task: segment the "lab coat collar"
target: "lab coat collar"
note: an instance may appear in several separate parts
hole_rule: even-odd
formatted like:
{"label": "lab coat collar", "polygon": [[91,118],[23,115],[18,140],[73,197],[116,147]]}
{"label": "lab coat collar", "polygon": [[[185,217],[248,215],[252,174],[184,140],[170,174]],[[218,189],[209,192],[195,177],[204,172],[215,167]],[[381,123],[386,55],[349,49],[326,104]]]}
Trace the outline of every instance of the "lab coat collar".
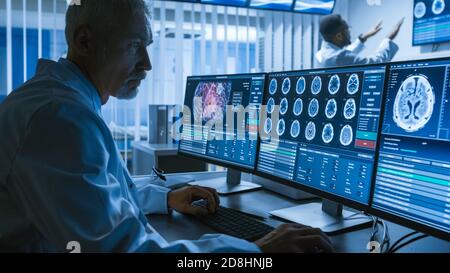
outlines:
{"label": "lab coat collar", "polygon": [[85,98],[87,102],[91,105],[94,111],[101,115],[101,99],[98,91],[95,87],[86,77],[75,64],[65,58],[61,58],[56,62],[50,60],[42,59],[38,60],[37,71],[37,75],[50,75],[63,83],[63,84],[76,91]]}

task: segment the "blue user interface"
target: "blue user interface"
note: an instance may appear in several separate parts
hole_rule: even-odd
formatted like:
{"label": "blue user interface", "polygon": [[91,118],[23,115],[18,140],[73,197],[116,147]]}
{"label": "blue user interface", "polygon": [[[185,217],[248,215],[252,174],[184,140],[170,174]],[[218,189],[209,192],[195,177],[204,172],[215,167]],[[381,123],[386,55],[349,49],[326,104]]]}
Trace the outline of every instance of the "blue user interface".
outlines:
{"label": "blue user interface", "polygon": [[[267,114],[263,125],[265,134],[275,130],[278,138],[261,141],[260,152],[257,170],[263,173],[329,193],[344,198],[367,205],[369,201],[373,173],[386,71],[386,66],[366,66],[310,71],[273,73],[268,75],[268,85],[265,101]],[[271,119],[279,112],[278,121]]]}
{"label": "blue user interface", "polygon": [[292,10],[293,2],[295,0],[251,0],[249,6],[254,8],[265,9],[284,10]]}
{"label": "blue user interface", "polygon": [[434,43],[440,43],[446,41],[450,41],[450,2],[443,0],[415,0],[414,3],[413,42],[414,45],[418,45]]}
{"label": "blue user interface", "polygon": [[247,0],[201,0],[201,3],[207,4],[211,4],[226,5],[243,7],[247,6]]}
{"label": "blue user interface", "polygon": [[253,170],[255,166],[258,138],[258,131],[260,111],[264,93],[265,79],[265,74],[244,74],[240,75],[214,76],[188,77],[186,86],[185,103],[182,122],[182,138],[180,142],[179,151],[220,163],[225,163]]}
{"label": "blue user interface", "polygon": [[325,14],[330,14],[333,10],[335,4],[335,0],[296,0],[294,8],[294,11],[304,13]]}
{"label": "blue user interface", "polygon": [[427,61],[392,65],[388,83],[386,105],[381,135],[379,163],[377,171],[373,201],[373,207],[378,209],[446,232],[450,231],[450,115],[449,91],[450,61]]}

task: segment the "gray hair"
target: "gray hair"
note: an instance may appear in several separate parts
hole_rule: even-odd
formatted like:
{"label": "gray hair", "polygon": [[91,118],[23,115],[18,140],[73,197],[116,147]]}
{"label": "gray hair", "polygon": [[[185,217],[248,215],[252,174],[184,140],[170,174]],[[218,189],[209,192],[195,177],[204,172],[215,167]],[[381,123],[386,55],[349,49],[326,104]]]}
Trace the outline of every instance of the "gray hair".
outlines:
{"label": "gray hair", "polygon": [[76,30],[80,25],[87,25],[106,38],[113,33],[115,29],[120,28],[124,23],[127,20],[139,12],[144,12],[147,18],[147,28],[150,32],[150,21],[151,17],[149,8],[147,2],[149,0],[79,0],[69,6],[66,15],[66,23],[65,34],[68,46],[70,46]]}

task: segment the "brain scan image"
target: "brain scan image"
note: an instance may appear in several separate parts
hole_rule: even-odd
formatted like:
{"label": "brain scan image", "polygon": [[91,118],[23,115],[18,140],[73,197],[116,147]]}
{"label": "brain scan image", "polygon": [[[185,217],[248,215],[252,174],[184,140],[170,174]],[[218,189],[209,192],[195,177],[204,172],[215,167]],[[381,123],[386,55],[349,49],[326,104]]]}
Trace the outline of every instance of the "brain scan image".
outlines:
{"label": "brain scan image", "polygon": [[304,77],[300,77],[297,82],[296,87],[296,93],[300,95],[304,93],[306,88],[306,82]]}
{"label": "brain scan image", "polygon": [[272,114],[274,110],[275,106],[275,102],[273,98],[270,98],[267,103],[267,112],[270,114]]}
{"label": "brain scan image", "polygon": [[327,118],[331,119],[334,118],[337,112],[337,103],[335,99],[330,99],[332,100],[329,100],[326,106],[325,113]]}
{"label": "brain scan image", "polygon": [[[194,116],[195,120],[202,120],[203,124],[211,120],[223,120],[225,111],[231,91],[231,82],[200,82],[197,86],[195,91],[194,100]],[[201,105],[199,105],[198,101],[201,101]]]}
{"label": "brain scan image", "polygon": [[419,75],[415,75],[409,77],[404,81],[399,89],[394,103],[393,116],[394,122],[401,128],[408,132],[415,132],[423,128],[429,121],[433,113],[435,98],[431,84],[425,76]]}
{"label": "brain scan image", "polygon": [[298,98],[295,102],[294,104],[294,108],[293,111],[295,116],[300,116],[303,110],[303,103],[302,99]]}
{"label": "brain scan image", "polygon": [[359,76],[356,74],[352,74],[349,78],[347,84],[347,93],[351,95],[356,94],[359,90]]}
{"label": "brain scan image", "polygon": [[269,92],[272,96],[273,95],[276,93],[278,85],[277,87],[277,81],[276,79],[272,79],[269,86]]}
{"label": "brain scan image", "polygon": [[351,98],[347,100],[344,106],[344,117],[348,120],[352,119],[355,117],[356,113],[356,108],[357,108],[356,104],[355,99]]}
{"label": "brain scan image", "polygon": [[322,80],[320,76],[315,76],[312,82],[311,89],[312,94],[315,95],[319,94],[321,90],[322,86]]}
{"label": "brain scan image", "polygon": [[435,15],[439,15],[440,14],[444,11],[445,7],[445,1],[443,0],[434,0],[432,6],[432,11]]}
{"label": "brain scan image", "polygon": [[277,126],[277,133],[280,137],[281,136],[284,134],[285,130],[285,125],[286,127],[284,119],[280,119]]}
{"label": "brain scan image", "polygon": [[347,125],[343,127],[340,134],[340,143],[344,146],[348,146],[352,143],[353,139],[353,130],[351,126],[349,125]]}
{"label": "brain scan image", "polygon": [[315,99],[312,99],[309,105],[308,109],[308,113],[311,118],[313,118],[318,115],[319,109],[319,104],[318,100],[314,98]]}
{"label": "brain scan image", "polygon": [[316,133],[316,127],[315,123],[311,121],[311,122],[308,123],[305,130],[305,137],[308,141],[312,141],[315,137]]}
{"label": "brain scan image", "polygon": [[272,130],[272,120],[269,118],[267,118],[264,124],[264,130],[266,134],[270,134]]}
{"label": "brain scan image", "polygon": [[339,91],[340,87],[340,79],[338,75],[335,75],[331,77],[328,87],[328,90],[331,95],[334,95]]}
{"label": "brain scan image", "polygon": [[334,129],[332,125],[332,124],[329,123],[325,125],[323,130],[322,133],[322,139],[324,143],[328,144],[333,140],[334,134]]}
{"label": "brain scan image", "polygon": [[282,88],[282,93],[286,95],[287,94],[288,94],[291,88],[291,82],[289,78],[285,78],[283,81]]}
{"label": "brain scan image", "polygon": [[423,17],[426,13],[426,6],[424,2],[418,2],[415,7],[414,9],[414,13],[415,17],[419,19]]}
{"label": "brain scan image", "polygon": [[280,113],[281,115],[285,115],[287,113],[288,109],[288,102],[286,98],[284,98],[281,100],[280,107]]}
{"label": "brain scan image", "polygon": [[300,124],[298,120],[296,120],[292,123],[290,133],[292,138],[297,138],[299,136],[300,132]]}

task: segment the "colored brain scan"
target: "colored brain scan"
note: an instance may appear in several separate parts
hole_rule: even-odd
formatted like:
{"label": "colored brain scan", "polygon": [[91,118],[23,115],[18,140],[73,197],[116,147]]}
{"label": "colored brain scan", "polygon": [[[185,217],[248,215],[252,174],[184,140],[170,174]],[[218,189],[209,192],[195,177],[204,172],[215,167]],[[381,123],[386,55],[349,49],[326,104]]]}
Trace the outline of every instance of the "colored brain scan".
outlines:
{"label": "colored brain scan", "polygon": [[409,77],[404,81],[399,89],[394,102],[393,117],[395,123],[407,132],[415,132],[423,128],[429,121],[432,115],[435,102],[435,98],[431,84],[425,76],[419,75],[415,75]]}
{"label": "colored brain scan", "polygon": [[303,103],[302,99],[298,98],[295,102],[294,104],[294,108],[293,111],[295,116],[300,116],[303,110]]}
{"label": "colored brain scan", "polygon": [[347,125],[343,127],[340,134],[340,143],[344,146],[348,146],[352,143],[353,139],[353,130],[351,126],[349,125]]}
{"label": "colored brain scan", "polygon": [[284,134],[286,125],[284,119],[280,119],[277,126],[277,133],[280,137],[281,136]]}
{"label": "colored brain scan", "polygon": [[359,76],[356,74],[352,74],[349,78],[347,84],[347,93],[351,95],[352,95],[356,94],[359,90]]}
{"label": "colored brain scan", "polygon": [[313,118],[318,115],[319,109],[319,104],[318,100],[314,98],[315,99],[312,99],[309,105],[308,109],[308,113],[311,118]]}
{"label": "colored brain scan", "polygon": [[315,123],[311,121],[311,122],[308,123],[305,130],[305,137],[308,141],[312,141],[315,138],[316,134],[316,127]]}
{"label": "colored brain scan", "polygon": [[288,109],[288,100],[285,98],[284,97],[281,101],[280,106],[280,113],[281,115],[285,115],[287,113]]}
{"label": "colored brain scan", "polygon": [[333,140],[334,134],[334,129],[331,123],[329,123],[325,125],[323,130],[322,133],[322,139],[324,143],[328,144]]}
{"label": "colored brain scan", "polygon": [[274,110],[275,106],[275,102],[273,98],[270,98],[267,103],[267,112],[270,114],[272,114]]}
{"label": "colored brain scan", "polygon": [[278,86],[277,81],[276,79],[272,79],[269,85],[269,92],[272,96],[273,95],[276,93],[277,89]]}
{"label": "colored brain scan", "polygon": [[339,91],[340,87],[340,79],[338,75],[335,75],[331,77],[328,87],[328,90],[331,95],[334,95]]}
{"label": "colored brain scan", "polygon": [[297,138],[299,136],[300,132],[300,124],[298,120],[296,120],[292,123],[290,133],[292,138]]}
{"label": "colored brain scan", "polygon": [[325,110],[326,117],[330,119],[334,118],[337,112],[337,103],[335,99],[330,99],[327,103]]}
{"label": "colored brain scan", "polygon": [[268,118],[267,118],[264,124],[264,130],[266,134],[270,134],[272,130],[272,119]]}
{"label": "colored brain scan", "polygon": [[357,108],[356,104],[355,99],[351,98],[347,100],[344,106],[344,117],[348,120],[352,119],[355,117],[356,113],[356,108]]}
{"label": "colored brain scan", "polygon": [[322,84],[322,80],[320,76],[315,76],[312,82],[311,89],[312,94],[315,95],[319,94],[321,92]]}
{"label": "colored brain scan", "polygon": [[414,10],[414,16],[419,19],[423,17],[426,13],[426,6],[424,2],[418,2],[415,7]]}
{"label": "colored brain scan", "polygon": [[283,81],[282,88],[282,92],[284,95],[288,94],[291,88],[291,82],[289,78],[285,78]]}
{"label": "colored brain scan", "polygon": [[[193,106],[194,104],[194,116],[195,120],[202,120],[203,124],[211,120],[223,120],[226,108],[231,91],[231,82],[200,82],[197,86],[195,92]],[[201,100],[201,104],[197,103]]]}
{"label": "colored brain scan", "polygon": [[306,82],[304,77],[300,77],[297,82],[296,87],[296,93],[300,95],[304,93],[306,88]]}
{"label": "colored brain scan", "polygon": [[445,7],[445,1],[443,0],[434,0],[432,6],[432,11],[435,15],[439,15],[440,14],[444,11]]}

